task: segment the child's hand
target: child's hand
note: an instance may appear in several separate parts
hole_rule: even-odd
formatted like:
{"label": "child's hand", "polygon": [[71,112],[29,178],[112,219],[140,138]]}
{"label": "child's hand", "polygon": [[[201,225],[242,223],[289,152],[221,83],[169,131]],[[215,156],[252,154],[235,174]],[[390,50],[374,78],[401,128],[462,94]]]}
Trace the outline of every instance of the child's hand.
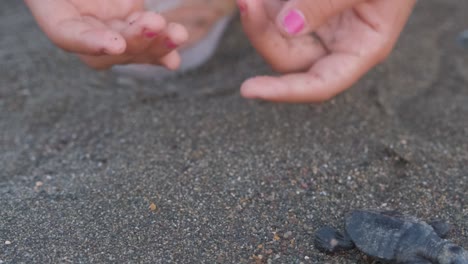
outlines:
{"label": "child's hand", "polygon": [[375,65],[385,59],[392,49],[411,12],[416,0],[293,0],[286,1],[275,0],[238,0],[244,28],[253,45],[274,69],[283,73],[290,73],[279,77],[256,77],[246,81],[240,90],[244,97],[276,101],[297,102],[313,102],[327,100],[348,88]]}
{"label": "child's hand", "polygon": [[163,17],[153,12],[144,11],[144,0],[25,0],[42,29],[57,46],[67,51],[79,54],[80,58],[91,67],[98,69],[105,69],[117,64],[140,63],[161,65],[171,69],[176,69],[180,63],[180,58],[175,48],[184,43],[189,35],[183,26],[173,23],[167,23]]}

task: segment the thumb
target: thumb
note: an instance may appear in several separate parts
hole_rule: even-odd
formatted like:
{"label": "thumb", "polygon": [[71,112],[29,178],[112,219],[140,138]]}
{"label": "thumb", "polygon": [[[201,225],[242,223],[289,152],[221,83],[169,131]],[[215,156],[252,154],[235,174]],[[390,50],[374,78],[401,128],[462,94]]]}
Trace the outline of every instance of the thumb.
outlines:
{"label": "thumb", "polygon": [[276,24],[284,35],[289,36],[295,36],[302,35],[313,32],[319,27],[326,23],[329,19],[358,4],[367,1],[365,0],[292,0],[288,0],[282,7],[276,19]]}

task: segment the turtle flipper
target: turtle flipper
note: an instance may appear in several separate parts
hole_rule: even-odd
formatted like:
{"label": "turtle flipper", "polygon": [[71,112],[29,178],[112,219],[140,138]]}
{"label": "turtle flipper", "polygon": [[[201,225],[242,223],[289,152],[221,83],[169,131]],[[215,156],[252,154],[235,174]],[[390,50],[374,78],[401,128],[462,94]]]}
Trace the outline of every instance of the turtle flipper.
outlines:
{"label": "turtle flipper", "polygon": [[443,220],[437,219],[429,222],[427,223],[432,226],[437,235],[442,238],[446,238],[450,232],[452,228],[452,226],[448,223]]}
{"label": "turtle flipper", "polygon": [[328,226],[327,226],[318,230],[315,234],[314,243],[316,248],[320,251],[328,253],[334,253],[340,251],[349,250],[354,248],[355,246],[349,237],[340,233],[333,228]]}

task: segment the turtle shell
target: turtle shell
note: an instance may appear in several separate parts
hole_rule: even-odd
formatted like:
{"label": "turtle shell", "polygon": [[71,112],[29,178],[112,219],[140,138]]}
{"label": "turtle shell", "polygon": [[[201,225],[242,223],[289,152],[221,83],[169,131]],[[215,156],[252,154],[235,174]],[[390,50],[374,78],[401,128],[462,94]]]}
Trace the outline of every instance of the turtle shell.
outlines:
{"label": "turtle shell", "polygon": [[395,260],[401,241],[400,239],[410,227],[421,223],[415,219],[393,212],[385,212],[373,211],[357,210],[350,213],[346,218],[345,228],[347,233],[358,249],[370,256],[384,260]]}

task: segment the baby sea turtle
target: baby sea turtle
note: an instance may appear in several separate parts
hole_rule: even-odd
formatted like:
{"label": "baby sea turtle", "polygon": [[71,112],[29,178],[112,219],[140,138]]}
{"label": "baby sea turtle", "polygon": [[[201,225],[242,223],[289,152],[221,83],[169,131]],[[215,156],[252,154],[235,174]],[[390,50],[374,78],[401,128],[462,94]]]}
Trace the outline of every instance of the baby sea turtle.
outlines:
{"label": "baby sea turtle", "polygon": [[427,223],[410,216],[406,216],[394,211],[385,211],[357,210],[352,212],[346,217],[345,224],[345,234],[343,235],[331,227],[324,227],[318,230],[315,235],[315,246],[321,251],[328,253],[332,253],[344,250],[349,250],[356,247],[364,253],[386,263],[409,264],[468,264],[468,252],[462,248],[444,239],[448,234],[450,230],[450,225],[442,221],[438,220]]}

